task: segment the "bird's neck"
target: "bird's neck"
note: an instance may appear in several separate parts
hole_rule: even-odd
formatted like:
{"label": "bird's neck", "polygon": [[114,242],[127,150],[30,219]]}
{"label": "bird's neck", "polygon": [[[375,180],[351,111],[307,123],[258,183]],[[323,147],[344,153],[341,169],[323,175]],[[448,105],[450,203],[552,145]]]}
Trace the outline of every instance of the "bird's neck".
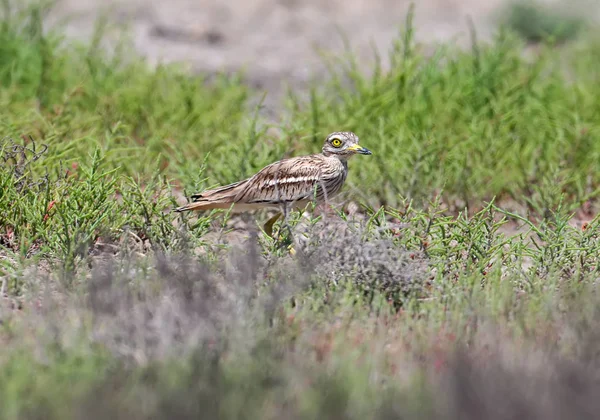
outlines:
{"label": "bird's neck", "polygon": [[324,151],[323,150],[322,154],[324,157],[329,158],[334,158],[339,160],[344,163],[347,163],[347,156],[343,156],[336,154],[331,153]]}
{"label": "bird's neck", "polygon": [[341,163],[346,171],[348,170],[348,157],[346,156],[342,156],[335,154],[324,152],[321,155],[328,159],[335,159]]}

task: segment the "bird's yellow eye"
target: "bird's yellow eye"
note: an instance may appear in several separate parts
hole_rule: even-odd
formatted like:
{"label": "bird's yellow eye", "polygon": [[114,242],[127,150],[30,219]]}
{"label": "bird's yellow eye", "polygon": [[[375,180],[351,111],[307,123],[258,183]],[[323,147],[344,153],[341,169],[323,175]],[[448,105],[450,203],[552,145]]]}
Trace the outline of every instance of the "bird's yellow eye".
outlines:
{"label": "bird's yellow eye", "polygon": [[342,145],[342,141],[338,138],[334,138],[331,142],[331,144],[335,147],[340,147]]}

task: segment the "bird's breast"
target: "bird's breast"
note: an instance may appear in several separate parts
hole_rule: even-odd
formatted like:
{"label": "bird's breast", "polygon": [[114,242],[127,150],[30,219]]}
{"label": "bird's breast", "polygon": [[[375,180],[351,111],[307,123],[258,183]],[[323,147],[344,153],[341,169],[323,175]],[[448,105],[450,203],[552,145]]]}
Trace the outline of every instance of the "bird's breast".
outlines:
{"label": "bird's breast", "polygon": [[324,170],[322,174],[322,182],[321,189],[318,193],[318,199],[328,199],[338,194],[341,190],[346,179],[348,171],[347,163],[336,158],[331,158],[327,166],[327,170]]}

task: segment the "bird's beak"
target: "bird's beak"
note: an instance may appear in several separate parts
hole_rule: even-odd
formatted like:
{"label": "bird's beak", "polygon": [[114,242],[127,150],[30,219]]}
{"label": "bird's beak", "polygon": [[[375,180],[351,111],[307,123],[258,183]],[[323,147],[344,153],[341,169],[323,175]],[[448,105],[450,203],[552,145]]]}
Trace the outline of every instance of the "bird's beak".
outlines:
{"label": "bird's beak", "polygon": [[359,144],[356,144],[349,146],[348,149],[349,150],[359,154],[367,155],[371,155],[373,153],[368,149],[363,147],[358,145]]}

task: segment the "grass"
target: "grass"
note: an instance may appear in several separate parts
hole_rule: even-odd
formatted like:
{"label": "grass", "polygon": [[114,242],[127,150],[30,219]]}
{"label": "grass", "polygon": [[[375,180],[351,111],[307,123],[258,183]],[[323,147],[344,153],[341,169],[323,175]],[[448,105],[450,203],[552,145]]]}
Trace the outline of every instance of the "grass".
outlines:
{"label": "grass", "polygon": [[372,76],[363,75],[352,55],[332,62],[333,80],[328,88],[315,92],[309,105],[294,104],[291,118],[299,129],[309,126],[314,135],[310,147],[315,149],[323,133],[342,126],[359,132],[364,143],[378,151],[371,161],[352,165],[351,180],[371,201],[397,206],[399,194],[419,199],[429,197],[432,191],[443,191],[447,201],[459,201],[463,206],[491,199],[527,196],[549,176],[576,202],[597,187],[597,178],[594,174],[598,153],[596,148],[598,107],[594,104],[596,73],[589,70],[597,55],[594,44],[580,45],[566,51],[545,47],[528,60],[522,56],[522,41],[507,32],[501,32],[490,45],[475,44],[471,51],[460,51],[443,47],[430,58],[420,52],[409,35],[395,46],[390,54],[392,70],[386,73],[376,66]]}
{"label": "grass", "polygon": [[[291,91],[279,124],[267,123],[248,103],[255,93],[233,76],[203,77],[170,65],[153,69],[127,54],[127,45],[109,57],[100,49],[101,33],[87,46],[66,44],[57,31],[41,31],[42,7],[34,5],[0,21],[0,163],[0,279],[4,296],[0,302],[0,418],[265,418],[566,418],[597,415],[598,335],[594,328],[598,319],[599,219],[591,216],[584,226],[574,218],[574,211],[595,213],[598,187],[598,44],[591,38],[560,48],[547,44],[529,58],[521,53],[524,45],[513,32],[501,31],[494,42],[463,51],[447,46],[427,57],[412,39],[410,16],[391,52],[389,72],[377,66],[370,76],[360,72],[352,54],[331,60],[331,81],[313,89],[307,102]],[[375,155],[351,161],[349,184],[342,199],[360,204],[355,215],[343,204],[329,213],[290,216],[282,241],[274,241],[255,231],[253,222],[217,213],[177,216],[170,211],[191,192],[218,183],[231,182],[282,156],[317,151],[328,131],[353,129]],[[248,237],[235,239],[232,222],[242,222]],[[283,245],[293,240],[298,253],[292,258]]]}
{"label": "grass", "polygon": [[[503,20],[505,24],[530,43],[538,43],[549,38],[556,42],[564,42],[576,38],[585,26],[585,22],[583,18],[572,13],[566,7],[566,2],[561,9],[555,5],[552,7],[535,1],[527,0],[525,1],[522,0],[509,3],[504,12]],[[575,4],[576,8],[581,5]]]}

